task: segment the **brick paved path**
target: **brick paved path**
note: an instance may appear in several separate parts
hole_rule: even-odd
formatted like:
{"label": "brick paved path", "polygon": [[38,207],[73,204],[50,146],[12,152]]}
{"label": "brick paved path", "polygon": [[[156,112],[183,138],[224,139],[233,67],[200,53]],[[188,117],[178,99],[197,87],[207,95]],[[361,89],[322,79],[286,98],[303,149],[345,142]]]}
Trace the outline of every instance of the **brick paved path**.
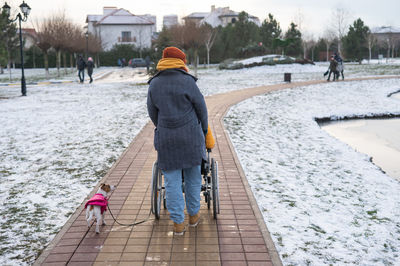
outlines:
{"label": "brick paved path", "polygon": [[[321,83],[323,81],[311,81],[273,85],[241,90],[217,95],[207,98],[210,124],[216,140],[216,145],[211,155],[218,161],[220,184],[220,204],[221,212],[216,222],[212,217],[212,211],[209,212],[203,199],[201,208],[202,220],[197,228],[189,228],[184,236],[174,237],[172,231],[172,225],[167,212],[163,209],[160,220],[151,220],[135,227],[125,227],[114,224],[109,213],[106,214],[108,225],[101,228],[101,233],[96,236],[93,225],[88,231],[82,204],[34,265],[186,265],[202,265],[282,265],[279,258],[231,143],[224,129],[222,120],[229,107],[249,97],[275,90]],[[128,224],[148,217],[150,206],[150,190],[152,165],[156,158],[156,153],[153,147],[153,126],[149,122],[136,137],[103,179],[101,182],[119,185],[109,199],[111,210],[120,222]]]}

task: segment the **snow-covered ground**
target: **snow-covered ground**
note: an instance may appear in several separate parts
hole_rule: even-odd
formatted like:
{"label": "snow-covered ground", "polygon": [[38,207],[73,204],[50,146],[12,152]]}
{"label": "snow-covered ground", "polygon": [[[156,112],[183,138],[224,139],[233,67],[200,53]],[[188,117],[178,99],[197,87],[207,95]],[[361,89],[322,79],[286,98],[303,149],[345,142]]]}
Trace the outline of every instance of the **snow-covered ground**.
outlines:
{"label": "snow-covered ground", "polygon": [[369,161],[369,157],[355,151],[351,147],[332,137],[318,126],[314,119],[330,117],[334,119],[355,116],[359,117],[386,114],[400,114],[400,104],[398,99],[388,98],[387,94],[400,90],[400,79],[389,80],[337,83],[283,90],[252,98],[240,103],[230,110],[225,118],[225,123],[249,182],[284,265],[400,265],[400,182],[382,173],[379,168]]}
{"label": "snow-covered ground", "polygon": [[[107,75],[99,75],[93,84],[82,84],[74,83],[61,85],[39,86],[28,86],[28,97],[20,97],[19,87],[0,87],[0,180],[2,184],[0,188],[0,265],[24,265],[31,264],[39,253],[50,241],[66,221],[148,120],[145,104],[147,92],[147,85],[141,85],[147,79],[142,70],[124,68]],[[322,73],[327,69],[327,64],[307,65],[294,65],[265,66],[239,70],[200,69],[198,84],[204,94],[208,95],[255,86],[283,83],[283,72],[291,72],[293,81],[322,79]],[[377,69],[363,70],[363,66],[355,65],[346,72],[348,77],[377,75]],[[400,73],[395,65],[385,70],[389,74]],[[325,86],[343,86],[348,83],[339,83]],[[349,97],[353,97],[351,90],[347,90]],[[353,105],[347,108],[351,112]],[[96,69],[94,74],[100,74]]]}
{"label": "snow-covered ground", "polygon": [[[78,80],[77,71],[76,69],[67,68],[67,73],[64,72],[66,71],[62,68],[60,72],[61,77],[57,77],[57,68],[49,68],[49,78],[52,80]],[[21,78],[21,69],[15,69],[11,68],[10,70],[4,68],[4,73],[0,75],[0,83],[19,83]],[[24,70],[24,74],[27,82],[35,82],[44,80],[46,77],[44,69],[28,69],[30,68]],[[113,70],[118,69],[114,67],[101,67],[94,69],[94,76]],[[85,71],[85,75],[87,78],[87,74]],[[10,81],[10,76],[12,77]],[[11,75],[10,74],[11,71]]]}
{"label": "snow-covered ground", "polygon": [[126,83],[82,85],[78,84],[41,87],[29,90],[29,97],[16,97],[0,101],[0,178],[2,185],[0,189],[0,240],[0,265],[22,265],[32,263],[37,255],[47,244],[102,177],[148,120],[145,102],[147,93],[147,86],[136,86]]}

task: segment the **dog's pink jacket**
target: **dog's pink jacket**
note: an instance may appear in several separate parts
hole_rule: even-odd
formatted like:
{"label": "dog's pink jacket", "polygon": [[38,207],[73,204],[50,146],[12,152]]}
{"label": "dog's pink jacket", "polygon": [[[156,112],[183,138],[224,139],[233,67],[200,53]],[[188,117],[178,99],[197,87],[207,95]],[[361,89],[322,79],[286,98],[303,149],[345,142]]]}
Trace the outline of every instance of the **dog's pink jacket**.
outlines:
{"label": "dog's pink jacket", "polygon": [[85,209],[88,205],[96,205],[101,207],[101,214],[103,214],[105,210],[106,211],[108,203],[107,199],[100,193],[96,193],[91,199],[89,199],[85,205]]}

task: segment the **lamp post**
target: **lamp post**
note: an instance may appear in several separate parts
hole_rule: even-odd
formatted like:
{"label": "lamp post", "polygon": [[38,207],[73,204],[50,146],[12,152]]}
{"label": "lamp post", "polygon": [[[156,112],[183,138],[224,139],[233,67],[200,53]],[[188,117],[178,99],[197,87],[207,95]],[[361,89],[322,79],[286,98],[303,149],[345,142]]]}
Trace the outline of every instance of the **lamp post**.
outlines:
{"label": "lamp post", "polygon": [[18,13],[15,19],[9,19],[11,7],[5,2],[4,6],[2,7],[8,18],[7,18],[10,23],[18,20],[19,22],[19,37],[20,43],[21,63],[22,76],[21,79],[21,90],[22,96],[26,96],[26,85],[24,71],[24,66],[23,47],[22,36],[21,21],[26,22],[29,14],[31,10],[31,9],[23,0],[23,3],[19,6],[21,10],[23,15],[20,14],[22,13]]}
{"label": "lamp post", "polygon": [[85,34],[86,40],[86,61],[88,58],[88,40],[89,34],[87,30]]}

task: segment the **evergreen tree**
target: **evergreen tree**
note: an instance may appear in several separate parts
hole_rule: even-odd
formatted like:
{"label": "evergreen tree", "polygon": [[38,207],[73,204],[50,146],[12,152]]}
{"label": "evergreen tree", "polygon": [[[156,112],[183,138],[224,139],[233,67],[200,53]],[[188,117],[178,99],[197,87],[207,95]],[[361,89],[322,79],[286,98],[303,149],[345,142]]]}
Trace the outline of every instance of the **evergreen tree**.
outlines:
{"label": "evergreen tree", "polygon": [[237,37],[237,39],[239,47],[244,47],[248,45],[248,44],[255,43],[259,40],[259,30],[257,25],[251,21],[249,19],[249,14],[243,11],[239,13],[238,21],[234,24],[235,31],[234,32]]}
{"label": "evergreen tree", "polygon": [[273,51],[273,43],[274,39],[279,38],[280,38],[282,31],[279,24],[275,19],[272,14],[268,13],[268,18],[264,20],[261,26],[260,30],[260,34],[261,40],[263,44],[269,51]]}
{"label": "evergreen tree", "polygon": [[7,14],[3,11],[0,15],[0,30],[1,28],[0,35],[0,64],[7,64],[11,65],[11,62],[15,57],[19,43],[17,33],[17,29],[15,23],[9,23]]}
{"label": "evergreen tree", "polygon": [[370,31],[368,26],[364,25],[364,22],[359,18],[354,21],[353,25],[350,25],[348,34],[343,38],[343,44],[346,55],[347,58],[358,61],[360,64],[364,56],[367,52],[367,38]]}
{"label": "evergreen tree", "polygon": [[299,56],[301,54],[302,50],[302,43],[301,32],[297,29],[297,25],[292,22],[288,30],[285,34],[285,38],[287,43],[287,46],[285,51],[287,55],[295,56]]}

